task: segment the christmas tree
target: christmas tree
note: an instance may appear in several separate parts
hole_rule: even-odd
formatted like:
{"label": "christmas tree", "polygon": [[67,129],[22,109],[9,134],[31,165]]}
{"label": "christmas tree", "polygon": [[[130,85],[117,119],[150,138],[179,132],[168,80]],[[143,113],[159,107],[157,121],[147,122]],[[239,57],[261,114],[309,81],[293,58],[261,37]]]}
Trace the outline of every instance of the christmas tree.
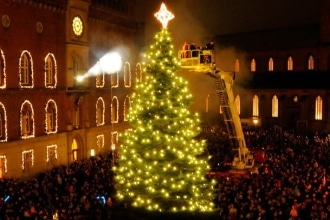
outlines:
{"label": "christmas tree", "polygon": [[[117,188],[117,195],[120,200],[127,201],[133,206],[153,211],[168,212],[211,212],[215,210],[213,201],[215,197],[214,190],[215,181],[208,179],[206,175],[210,169],[208,162],[209,158],[205,153],[206,142],[195,138],[200,132],[200,120],[198,114],[193,114],[189,111],[193,98],[188,89],[186,80],[175,75],[181,66],[176,58],[170,35],[167,26],[168,20],[163,22],[163,27],[160,32],[155,35],[154,41],[146,55],[147,62],[144,71],[146,75],[145,80],[137,84],[134,93],[131,98],[132,104],[128,118],[131,128],[123,133],[120,137],[122,143],[118,150],[119,156],[115,169]],[[156,14],[160,20],[172,17],[168,11],[163,3],[161,11]],[[165,9],[167,14],[160,15]]]}

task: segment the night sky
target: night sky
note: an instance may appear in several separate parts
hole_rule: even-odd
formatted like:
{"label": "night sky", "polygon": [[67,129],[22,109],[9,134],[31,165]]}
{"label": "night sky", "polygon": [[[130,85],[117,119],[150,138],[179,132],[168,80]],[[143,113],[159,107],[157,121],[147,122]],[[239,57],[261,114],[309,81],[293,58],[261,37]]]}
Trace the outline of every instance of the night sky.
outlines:
{"label": "night sky", "polygon": [[159,22],[154,18],[154,13],[158,11],[162,2],[166,4],[168,10],[174,14],[175,18],[170,22],[168,27],[174,36],[174,44],[185,41],[196,42],[202,41],[216,35],[245,32],[263,29],[269,29],[279,27],[291,26],[301,24],[317,23],[319,20],[319,15],[321,0],[166,0],[162,1],[158,0],[136,0],[137,4],[136,19],[142,22],[146,22],[146,37],[147,41],[151,40],[155,33],[160,30],[161,26]]}

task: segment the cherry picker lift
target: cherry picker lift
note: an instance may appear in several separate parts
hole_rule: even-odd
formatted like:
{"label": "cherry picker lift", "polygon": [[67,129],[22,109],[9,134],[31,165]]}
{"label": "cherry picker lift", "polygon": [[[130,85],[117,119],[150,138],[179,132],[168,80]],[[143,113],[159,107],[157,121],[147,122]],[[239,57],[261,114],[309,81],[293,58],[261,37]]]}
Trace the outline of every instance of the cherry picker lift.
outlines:
{"label": "cherry picker lift", "polygon": [[181,62],[181,67],[193,71],[206,73],[215,78],[216,86],[216,91],[219,99],[223,114],[224,121],[226,126],[227,132],[232,144],[232,148],[235,156],[231,164],[231,171],[251,171],[255,170],[255,162],[254,153],[246,145],[245,139],[241,122],[237,108],[235,104],[235,100],[232,88],[235,76],[233,72],[226,72],[216,69],[215,60],[215,52],[213,48],[209,50],[205,49],[203,50],[180,50],[178,53],[178,57]]}

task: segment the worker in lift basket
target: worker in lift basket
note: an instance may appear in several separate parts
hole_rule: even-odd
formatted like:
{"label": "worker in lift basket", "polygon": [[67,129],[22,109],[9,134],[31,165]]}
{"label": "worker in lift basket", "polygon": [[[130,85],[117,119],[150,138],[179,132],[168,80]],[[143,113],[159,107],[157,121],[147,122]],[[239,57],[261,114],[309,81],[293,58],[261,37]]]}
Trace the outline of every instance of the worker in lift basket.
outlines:
{"label": "worker in lift basket", "polygon": [[185,42],[183,46],[182,58],[187,58],[189,55],[189,50],[188,52],[189,48],[190,48],[189,43]]}

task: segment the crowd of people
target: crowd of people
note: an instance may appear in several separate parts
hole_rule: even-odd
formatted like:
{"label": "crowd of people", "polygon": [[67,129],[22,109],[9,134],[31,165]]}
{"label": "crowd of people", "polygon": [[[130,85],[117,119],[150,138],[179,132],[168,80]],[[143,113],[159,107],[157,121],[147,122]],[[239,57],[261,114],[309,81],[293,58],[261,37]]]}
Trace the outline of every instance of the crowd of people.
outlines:
{"label": "crowd of people", "polygon": [[113,185],[113,174],[111,169],[112,159],[112,155],[110,154],[101,155],[82,161],[77,161],[69,166],[61,166],[40,174],[34,179],[22,181],[18,179],[0,179],[0,219],[6,220],[17,219],[106,219],[110,219],[113,215],[113,195],[116,193]]}
{"label": "crowd of people", "polygon": [[[265,163],[260,166],[258,174],[248,173],[244,175],[230,172],[225,175],[218,175],[218,194],[217,203],[219,210],[220,219],[228,219],[232,220],[236,219],[281,220],[295,219],[304,220],[323,220],[330,219],[330,186],[329,182],[330,162],[330,136],[325,133],[315,133],[308,135],[298,135],[291,131],[278,132],[273,129],[253,129],[245,131],[246,142],[252,147],[262,148],[263,147],[267,149],[267,159]],[[209,147],[215,146],[216,149],[208,149],[217,152],[219,139],[224,139],[222,128],[211,128],[207,134],[209,136],[213,134],[215,143],[209,143]]]}
{"label": "crowd of people", "polygon": [[[216,215],[217,219],[237,219],[280,220],[295,219],[303,220],[330,219],[330,187],[329,182],[330,160],[330,137],[326,134],[316,133],[309,135],[298,135],[293,132],[284,131],[280,133],[272,129],[258,129],[245,130],[246,142],[258,148],[267,147],[267,161],[259,167],[259,173],[248,173],[241,175],[228,173],[224,175],[214,176],[218,179],[217,190],[217,196],[215,200],[217,211]],[[111,170],[112,160],[112,155],[110,154],[100,155],[81,161],[77,161],[70,165],[57,167],[45,172],[30,180],[6,179],[0,179],[0,219],[112,219],[115,214],[121,207],[116,206],[115,197],[115,188],[113,184],[113,174]],[[208,152],[219,159],[227,152],[229,144],[223,129],[218,126],[203,130],[202,137],[208,139]]]}

